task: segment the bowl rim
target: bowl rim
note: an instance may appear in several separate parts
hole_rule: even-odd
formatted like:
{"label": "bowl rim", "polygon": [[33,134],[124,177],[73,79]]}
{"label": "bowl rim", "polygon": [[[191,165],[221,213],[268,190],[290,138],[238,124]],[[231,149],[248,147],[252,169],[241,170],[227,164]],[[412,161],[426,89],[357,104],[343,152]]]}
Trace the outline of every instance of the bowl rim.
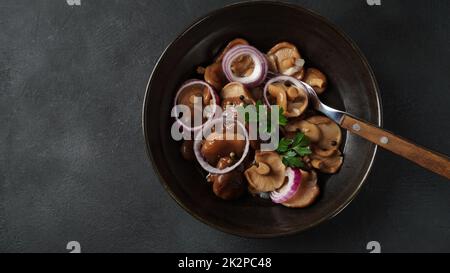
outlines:
{"label": "bowl rim", "polygon": [[145,143],[146,151],[147,156],[151,163],[154,171],[157,175],[160,183],[169,194],[176,202],[181,207],[192,216],[201,222],[225,233],[247,238],[270,238],[283,237],[301,233],[333,218],[345,209],[356,197],[365,183],[372,169],[378,149],[378,146],[374,144],[372,155],[368,166],[358,186],[348,198],[338,207],[333,212],[326,215],[304,227],[291,231],[267,234],[255,234],[251,232],[246,232],[236,231],[213,223],[202,217],[183,204],[169,187],[159,171],[154,160],[148,139],[146,114],[149,100],[149,91],[152,84],[154,74],[160,66],[162,59],[166,56],[167,52],[174,44],[198,25],[204,21],[224,11],[243,6],[266,5],[276,5],[298,10],[305,13],[326,24],[349,44],[354,52],[358,55],[363,65],[369,74],[375,94],[378,120],[376,125],[382,127],[383,122],[382,103],[378,84],[374,73],[367,59],[361,50],[350,37],[332,22],[323,16],[309,9],[297,4],[272,1],[258,0],[260,1],[246,1],[230,4],[211,11],[199,17],[192,23],[177,35],[175,39],[167,45],[156,62],[150,75],[146,87],[141,114],[143,135]]}

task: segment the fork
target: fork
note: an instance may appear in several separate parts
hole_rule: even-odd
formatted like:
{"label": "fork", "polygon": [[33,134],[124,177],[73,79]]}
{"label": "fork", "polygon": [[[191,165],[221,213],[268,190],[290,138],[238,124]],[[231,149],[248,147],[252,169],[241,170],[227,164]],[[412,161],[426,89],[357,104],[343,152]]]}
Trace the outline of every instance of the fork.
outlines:
{"label": "fork", "polygon": [[313,88],[303,81],[302,83],[307,91],[310,102],[316,110],[324,114],[335,122],[341,127],[383,148],[411,161],[426,169],[450,179],[450,159],[444,155],[422,147],[392,133],[358,118],[346,112],[335,109],[321,102]]}

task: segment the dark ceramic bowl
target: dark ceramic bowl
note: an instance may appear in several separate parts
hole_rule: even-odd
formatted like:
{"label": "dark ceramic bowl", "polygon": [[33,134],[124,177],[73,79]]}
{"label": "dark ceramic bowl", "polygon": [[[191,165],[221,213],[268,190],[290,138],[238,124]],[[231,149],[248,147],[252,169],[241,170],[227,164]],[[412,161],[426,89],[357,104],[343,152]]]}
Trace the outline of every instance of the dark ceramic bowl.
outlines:
{"label": "dark ceramic bowl", "polygon": [[376,152],[376,146],[353,135],[347,135],[343,144],[344,164],[339,173],[331,176],[320,176],[321,195],[314,205],[305,209],[291,209],[263,200],[250,197],[231,202],[223,201],[216,197],[205,180],[205,174],[196,167],[194,163],[183,160],[179,151],[180,144],[171,138],[170,131],[173,120],[170,116],[173,99],[178,87],[186,80],[197,76],[195,72],[197,66],[209,64],[226,43],[236,37],[245,38],[253,45],[264,52],[279,41],[289,41],[297,45],[308,66],[317,67],[327,75],[330,84],[323,98],[325,102],[375,124],[381,125],[381,107],[376,80],[365,58],[350,39],[324,18],[310,11],[295,5],[271,2],[248,2],[229,6],[213,12],[197,21],[172,42],[161,56],[149,80],[143,106],[143,127],[147,152],[164,187],[177,202],[181,206],[192,215],[203,222],[222,231],[246,237],[273,237],[296,233],[312,227],[334,216],[347,206],[359,191],[369,172]]}

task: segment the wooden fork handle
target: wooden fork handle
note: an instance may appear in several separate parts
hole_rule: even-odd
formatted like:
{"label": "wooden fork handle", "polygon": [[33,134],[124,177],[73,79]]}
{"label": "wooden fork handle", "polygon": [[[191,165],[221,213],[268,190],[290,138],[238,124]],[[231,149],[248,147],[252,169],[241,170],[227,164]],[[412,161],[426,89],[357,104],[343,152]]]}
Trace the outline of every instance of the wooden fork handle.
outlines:
{"label": "wooden fork handle", "polygon": [[450,159],[446,156],[429,150],[412,143],[411,142],[371,124],[348,115],[344,115],[341,124],[341,126],[349,131],[362,137],[378,145],[419,165],[424,168],[450,179]]}

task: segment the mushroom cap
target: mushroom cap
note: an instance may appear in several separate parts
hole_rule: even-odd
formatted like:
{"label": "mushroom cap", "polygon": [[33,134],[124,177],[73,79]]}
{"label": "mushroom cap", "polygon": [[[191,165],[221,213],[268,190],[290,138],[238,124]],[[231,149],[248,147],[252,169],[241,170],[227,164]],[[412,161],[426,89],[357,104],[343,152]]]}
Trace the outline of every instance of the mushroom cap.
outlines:
{"label": "mushroom cap", "polygon": [[181,91],[178,96],[177,103],[180,104],[185,105],[192,108],[194,105],[195,100],[193,100],[194,97],[203,98],[206,90],[206,93],[209,93],[208,88],[200,84],[194,84],[185,87]]}
{"label": "mushroom cap", "polygon": [[227,80],[225,75],[222,69],[222,67],[221,63],[214,63],[208,66],[207,66],[204,73],[204,77],[205,81],[215,88],[215,90],[220,90],[226,82]]}
{"label": "mushroom cap", "polygon": [[232,71],[234,75],[241,77],[247,77],[251,75],[254,70],[255,66],[255,64],[251,56],[247,55],[242,55],[238,57],[231,63],[231,71]]}
{"label": "mushroom cap", "polygon": [[324,173],[331,174],[332,174],[336,173],[340,168],[341,167],[343,162],[343,158],[341,153],[338,149],[334,153],[327,157],[324,157],[314,153],[310,155],[311,161],[311,165],[316,169]]}
{"label": "mushroom cap", "polygon": [[245,39],[238,38],[229,42],[216,59],[213,64],[207,66],[204,72],[204,77],[205,81],[211,85],[217,90],[221,90],[224,85],[227,81],[227,79],[222,69],[222,60],[224,56],[229,50],[235,46],[240,45],[248,45],[248,43]]}
{"label": "mushroom cap", "polygon": [[195,107],[195,103],[198,101],[202,101],[202,105],[206,105],[210,103],[212,98],[211,99],[211,94],[209,90],[206,86],[199,84],[195,84],[184,87],[180,92],[177,99],[176,103],[180,105],[184,105],[190,108],[191,118],[192,120],[194,116],[194,113],[199,113],[197,114],[203,115],[203,109]]}
{"label": "mushroom cap", "polygon": [[338,153],[339,151],[338,149],[324,150],[319,147],[316,145],[311,145],[312,153],[321,157],[331,157]]}
{"label": "mushroom cap", "polygon": [[252,98],[251,94],[248,90],[242,83],[236,82],[231,82],[229,83],[223,87],[220,93],[221,98],[225,99],[230,98],[238,98],[241,96],[243,96],[247,98]]}
{"label": "mushroom cap", "polygon": [[245,105],[254,104],[255,104],[255,102],[252,96],[252,95],[244,85],[238,82],[230,82],[221,89],[220,95],[222,99],[222,107],[225,109],[227,105],[238,105],[242,103]]}
{"label": "mushroom cap", "polygon": [[[268,51],[269,61],[270,65],[273,69],[276,68],[275,72],[278,72],[283,74],[287,73],[289,69],[293,68],[296,64],[296,60],[301,59],[301,56],[296,46],[288,42],[282,42],[277,44]],[[299,71],[295,71],[292,73],[288,73],[289,76]]]}
{"label": "mushroom cap", "polygon": [[[210,174],[209,179],[213,184],[213,193],[220,198],[225,200],[229,200],[236,199],[243,195],[246,190],[246,184],[244,180],[241,172],[237,170],[232,171],[224,174]],[[216,167],[219,169],[223,169],[230,166],[234,165],[234,160],[229,157],[222,157],[218,162]]]}
{"label": "mushroom cap", "polygon": [[308,68],[304,76],[304,81],[308,84],[315,90],[317,94],[322,94],[325,90],[327,86],[327,79],[325,75],[319,70],[315,68]]}
{"label": "mushroom cap", "polygon": [[285,116],[289,118],[301,116],[300,115],[305,112],[308,106],[309,99],[308,98],[307,91],[302,88],[299,88],[295,86],[286,86],[284,83],[278,82],[270,84],[268,88],[268,92],[271,97],[276,99],[276,102],[278,106],[283,108]]}
{"label": "mushroom cap", "polygon": [[280,155],[278,153],[271,151],[257,151],[255,156],[255,160],[257,164],[264,164],[264,170],[266,166],[270,168],[269,172],[259,170],[259,165],[254,165],[247,169],[244,174],[252,189],[258,192],[266,192],[273,191],[281,187],[285,180],[285,171],[286,167],[282,162]]}
{"label": "mushroom cap", "polygon": [[221,63],[226,53],[232,48],[238,45],[249,45],[248,41],[247,41],[244,39],[240,38],[236,38],[236,39],[231,40],[218,56],[215,61],[217,63]]}
{"label": "mushroom cap", "polygon": [[342,133],[340,128],[335,122],[328,118],[323,116],[312,116],[305,120],[318,126],[321,132],[321,138],[317,144],[320,149],[324,150],[333,150],[338,149],[342,141]]}
{"label": "mushroom cap", "polygon": [[291,121],[284,127],[286,131],[287,132],[291,133],[295,132],[299,132],[299,131],[305,134],[312,143],[315,143],[321,140],[322,135],[321,131],[318,126],[305,120],[293,120],[295,121]]}
{"label": "mushroom cap", "polygon": [[295,194],[287,201],[281,204],[287,207],[296,208],[303,208],[308,206],[312,204],[316,200],[319,195],[320,191],[319,187],[317,184],[317,175],[315,171],[307,172],[303,170],[300,170],[302,174],[302,178],[300,184],[300,186]]}
{"label": "mushroom cap", "polygon": [[243,155],[245,148],[246,142],[244,136],[238,133],[237,134],[224,132],[222,133],[213,132],[209,134],[203,142],[200,151],[202,155],[208,163],[214,166],[219,162],[220,158],[228,156],[232,153],[239,158]]}

